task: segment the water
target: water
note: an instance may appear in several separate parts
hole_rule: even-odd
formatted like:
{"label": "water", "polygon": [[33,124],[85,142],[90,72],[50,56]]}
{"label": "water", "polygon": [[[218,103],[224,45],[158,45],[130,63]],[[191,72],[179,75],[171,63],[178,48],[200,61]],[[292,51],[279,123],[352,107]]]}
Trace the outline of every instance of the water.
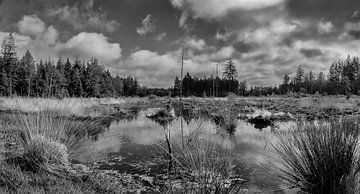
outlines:
{"label": "water", "polygon": [[[79,153],[76,159],[85,163],[93,164],[96,168],[104,170],[115,170],[124,173],[131,173],[153,175],[167,171],[166,165],[165,144],[165,135],[163,126],[147,118],[146,114],[155,110],[153,109],[141,110],[133,120],[125,120],[113,121],[105,131],[93,138],[89,138],[85,144],[79,149]],[[267,127],[260,130],[255,128],[252,124],[239,120],[235,132],[231,135],[220,129],[213,122],[201,119],[199,120],[194,119],[189,122],[185,122],[180,116],[169,125],[171,141],[176,142],[181,142],[182,137],[187,137],[194,129],[199,128],[199,122],[203,129],[200,138],[206,138],[211,137],[212,141],[218,145],[226,149],[233,149],[238,160],[245,164],[244,173],[248,173],[251,181],[247,184],[249,188],[262,189],[279,189],[283,183],[275,176],[272,165],[277,166],[278,157],[272,145],[277,143],[273,132],[290,129],[295,124],[291,122],[276,123],[273,127]],[[183,126],[183,130],[181,130],[181,122]]]}

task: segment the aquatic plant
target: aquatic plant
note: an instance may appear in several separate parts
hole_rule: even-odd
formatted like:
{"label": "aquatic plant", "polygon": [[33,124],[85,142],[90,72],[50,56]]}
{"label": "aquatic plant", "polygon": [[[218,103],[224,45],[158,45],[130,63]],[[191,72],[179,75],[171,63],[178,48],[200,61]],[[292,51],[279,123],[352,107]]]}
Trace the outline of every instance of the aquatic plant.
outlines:
{"label": "aquatic plant", "polygon": [[360,128],[357,120],[349,120],[343,119],[338,121],[300,124],[297,129],[291,129],[290,131],[278,134],[279,142],[275,148],[281,159],[280,176],[292,187],[298,188],[307,193],[349,193],[349,185],[356,185],[354,176],[358,176],[360,161],[357,151],[358,137]]}

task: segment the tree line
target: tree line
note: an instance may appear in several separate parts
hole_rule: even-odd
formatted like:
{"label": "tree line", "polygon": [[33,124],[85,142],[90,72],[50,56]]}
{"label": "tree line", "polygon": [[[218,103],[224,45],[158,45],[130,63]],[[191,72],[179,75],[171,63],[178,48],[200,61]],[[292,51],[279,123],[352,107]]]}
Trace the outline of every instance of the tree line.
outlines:
{"label": "tree line", "polygon": [[239,81],[236,68],[232,59],[227,60],[221,75],[213,74],[209,77],[200,78],[191,76],[189,72],[185,74],[182,80],[177,77],[175,78],[173,87],[167,88],[153,88],[141,87],[136,78],[131,76],[121,77],[118,75],[114,76],[95,59],[86,62],[77,58],[72,61],[68,59],[64,60],[60,57],[56,62],[49,60],[35,62],[29,50],[20,59],[17,57],[15,41],[11,33],[4,40],[2,44],[2,54],[0,57],[0,96],[7,96],[52,97],[105,97],[128,96],[146,96],[150,95],[165,96],[180,96],[180,90],[184,96],[215,97],[223,97],[231,93],[243,96],[256,96],[276,94],[277,95],[282,95],[290,93],[318,94],[331,95],[342,94],[349,95],[353,94],[360,95],[360,62],[358,57],[352,57],[348,56],[346,60],[340,60],[331,64],[327,75],[323,72],[315,73],[312,71],[305,72],[303,65],[299,65],[293,76],[285,74],[283,78],[283,82],[277,86],[255,86],[248,87],[246,79]]}
{"label": "tree line", "polygon": [[[311,70],[305,73],[304,65],[299,65],[293,76],[285,74],[283,78],[283,82],[277,86],[255,86],[248,87],[246,80],[240,81],[236,79],[237,75],[237,71],[231,59],[228,60],[223,71],[222,77],[217,76],[208,78],[205,77],[200,79],[196,77],[191,77],[188,72],[183,79],[183,83],[182,87],[184,96],[214,96],[225,97],[229,92],[244,96],[279,95],[285,95],[290,93],[336,95],[340,94],[345,95],[360,95],[360,62],[358,57],[352,57],[348,56],[345,60],[341,60],[334,62],[330,65],[328,74],[326,76],[324,72],[315,73]],[[173,91],[174,95],[178,95],[181,87],[179,78],[177,76],[175,79]]]}
{"label": "tree line", "polygon": [[348,56],[345,60],[341,60],[334,62],[330,65],[327,77],[323,72],[315,73],[310,70],[309,72],[305,72],[303,66],[299,65],[295,74],[292,78],[286,74],[284,77],[283,82],[280,86],[280,93],[285,94],[289,92],[311,94],[315,94],[317,93],[327,95],[338,95],[336,94],[349,95],[353,94],[356,95],[360,95],[360,63],[358,57],[352,57]]}
{"label": "tree line", "polygon": [[16,54],[16,48],[15,41],[11,33],[2,43],[2,56],[0,56],[0,96],[11,96],[15,95],[19,96],[44,97],[104,97],[127,96],[133,96],[138,94],[141,89],[136,78],[130,76],[124,77],[117,76],[112,76],[111,73],[102,66],[96,58],[86,62],[77,58],[73,62],[68,59],[64,60],[60,57],[56,62],[50,60],[35,62],[29,50],[27,50],[26,54],[19,59]]}

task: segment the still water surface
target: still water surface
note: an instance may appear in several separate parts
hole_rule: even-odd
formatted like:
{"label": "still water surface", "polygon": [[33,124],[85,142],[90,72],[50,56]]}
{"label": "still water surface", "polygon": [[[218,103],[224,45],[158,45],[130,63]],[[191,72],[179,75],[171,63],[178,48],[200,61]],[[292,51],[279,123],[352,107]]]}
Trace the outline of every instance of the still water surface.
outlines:
{"label": "still water surface", "polygon": [[[147,114],[154,111],[154,109],[140,110],[134,119],[128,120],[113,121],[107,129],[101,133],[88,138],[87,142],[80,148],[78,157],[76,159],[82,162],[95,164],[96,168],[104,170],[115,170],[120,172],[153,175],[167,169],[164,162],[164,144],[165,138],[163,126],[145,117]],[[268,127],[261,130],[254,128],[254,126],[242,120],[237,120],[238,124],[234,133],[230,135],[222,131],[211,121],[202,119],[198,120],[194,119],[190,121],[186,122],[181,117],[177,117],[169,126],[171,134],[171,141],[180,141],[182,137],[187,135],[201,124],[203,130],[200,136],[204,138],[209,137],[216,143],[224,148],[233,150],[240,161],[245,164],[246,168],[245,172],[249,173],[251,180],[249,187],[254,187],[260,189],[275,189],[280,188],[281,182],[274,174],[272,165],[278,165],[278,157],[273,147],[276,143],[276,138],[274,134],[277,131],[287,130],[295,125],[293,122],[278,122],[272,127]]]}

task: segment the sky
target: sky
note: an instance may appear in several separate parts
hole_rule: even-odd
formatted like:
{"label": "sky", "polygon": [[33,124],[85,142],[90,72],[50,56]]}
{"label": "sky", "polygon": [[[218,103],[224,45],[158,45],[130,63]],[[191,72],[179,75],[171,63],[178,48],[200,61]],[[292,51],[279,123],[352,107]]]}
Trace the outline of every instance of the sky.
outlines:
{"label": "sky", "polygon": [[227,59],[232,58],[238,71],[238,80],[246,79],[249,85],[259,85],[270,86],[280,84],[284,75],[294,73],[299,64],[315,72],[327,72],[331,63],[349,56],[360,56],[360,0],[207,0],[0,0],[0,41],[10,33],[14,33],[19,58],[29,49],[36,60],[56,60],[60,57],[74,59],[78,57],[88,61],[92,57],[98,58],[105,67],[114,75],[137,77],[141,85],[151,87],[169,87],[173,85],[175,76],[180,76],[181,62],[181,44],[184,49],[184,71],[198,77],[211,76],[216,65],[220,63],[220,71]]}

